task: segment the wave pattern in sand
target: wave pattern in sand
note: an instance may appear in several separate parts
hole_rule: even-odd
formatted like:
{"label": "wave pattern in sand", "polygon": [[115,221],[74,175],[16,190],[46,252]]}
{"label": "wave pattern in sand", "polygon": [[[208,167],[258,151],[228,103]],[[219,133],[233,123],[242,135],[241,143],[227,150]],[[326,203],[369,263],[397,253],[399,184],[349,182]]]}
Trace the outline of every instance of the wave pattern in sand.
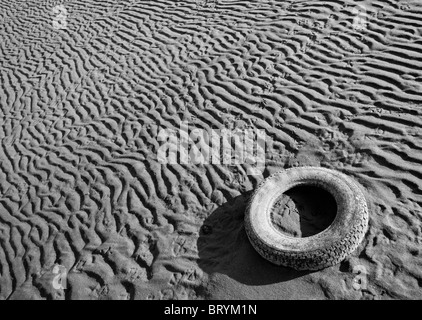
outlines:
{"label": "wave pattern in sand", "polygon": [[[254,188],[264,177],[281,168],[302,165],[318,165],[340,170],[354,177],[367,188],[372,207],[369,233],[361,251],[341,266],[305,276],[325,297],[334,298],[410,298],[421,297],[422,191],[422,95],[422,6],[416,2],[378,1],[368,2],[366,30],[354,30],[353,1],[92,1],[68,1],[61,3],[67,10],[67,29],[53,29],[55,1],[12,0],[0,2],[0,158],[0,298],[50,298],[192,299],[204,297],[208,274],[223,272],[229,268],[236,254],[236,243],[245,240],[242,224],[243,205],[230,207],[223,217],[224,224],[214,221],[212,238],[201,242],[200,228],[217,208]],[[161,165],[155,158],[159,145],[156,132],[160,129],[177,129],[183,119],[195,128],[255,128],[265,130],[268,138],[267,166],[262,176],[246,176],[244,166],[218,166]],[[362,264],[368,269],[369,288],[362,293],[345,289],[355,275],[347,268]],[[56,263],[68,269],[67,290],[51,289],[51,270]]]}

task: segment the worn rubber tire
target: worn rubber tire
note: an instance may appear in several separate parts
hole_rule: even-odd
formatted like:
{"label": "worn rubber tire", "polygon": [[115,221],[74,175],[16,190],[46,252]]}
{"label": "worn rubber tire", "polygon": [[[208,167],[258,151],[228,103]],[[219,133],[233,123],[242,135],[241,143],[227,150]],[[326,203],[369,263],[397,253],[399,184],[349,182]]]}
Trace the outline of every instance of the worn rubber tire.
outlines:
{"label": "worn rubber tire", "polygon": [[[264,258],[275,264],[293,268],[299,270],[317,270],[337,264],[355,250],[364,238],[368,225],[368,209],[365,197],[362,190],[352,179],[341,173],[330,169],[315,167],[299,167],[285,170],[271,175],[260,184],[250,199],[245,216],[245,230],[252,245],[259,254]],[[333,196],[337,204],[337,213],[331,225],[326,229],[319,233],[309,237],[297,238],[291,237],[278,231],[271,222],[271,209],[281,195],[288,190],[301,185],[316,186],[325,190]]]}

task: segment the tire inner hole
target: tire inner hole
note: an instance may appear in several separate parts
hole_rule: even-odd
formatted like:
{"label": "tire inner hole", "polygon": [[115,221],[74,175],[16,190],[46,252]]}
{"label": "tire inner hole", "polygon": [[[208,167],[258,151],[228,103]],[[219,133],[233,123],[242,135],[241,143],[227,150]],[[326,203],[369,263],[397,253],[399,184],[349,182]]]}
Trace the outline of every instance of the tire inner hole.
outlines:
{"label": "tire inner hole", "polygon": [[323,189],[315,186],[302,185],[293,188],[287,191],[280,196],[275,203],[272,209],[271,216],[271,222],[280,232],[289,236],[301,238],[311,236],[319,233],[328,228],[335,218],[337,210],[337,205],[335,199],[330,193]]}

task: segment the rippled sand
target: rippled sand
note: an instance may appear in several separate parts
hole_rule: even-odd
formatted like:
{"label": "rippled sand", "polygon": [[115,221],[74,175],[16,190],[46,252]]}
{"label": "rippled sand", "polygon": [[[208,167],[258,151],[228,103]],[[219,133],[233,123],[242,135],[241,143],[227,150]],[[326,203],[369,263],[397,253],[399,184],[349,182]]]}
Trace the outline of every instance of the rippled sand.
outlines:
{"label": "rippled sand", "polygon": [[[2,0],[0,7],[0,299],[202,299],[206,298],[303,299],[422,299],[422,128],[422,5],[417,1],[359,1],[366,14],[356,11],[356,1],[139,1],[64,1],[58,9],[55,1]],[[279,169],[304,165],[331,167],[354,177],[365,189],[371,207],[369,232],[359,249],[342,264],[314,273],[298,272],[271,265],[257,254],[248,242],[242,222],[248,194],[266,177]],[[178,129],[182,120],[201,130],[245,128],[265,130],[268,139],[265,170],[257,176],[246,175],[245,166],[160,164],[156,157],[160,144],[157,137],[160,130]],[[57,264],[65,268],[68,278],[58,290],[52,284],[60,273],[53,269]]]}

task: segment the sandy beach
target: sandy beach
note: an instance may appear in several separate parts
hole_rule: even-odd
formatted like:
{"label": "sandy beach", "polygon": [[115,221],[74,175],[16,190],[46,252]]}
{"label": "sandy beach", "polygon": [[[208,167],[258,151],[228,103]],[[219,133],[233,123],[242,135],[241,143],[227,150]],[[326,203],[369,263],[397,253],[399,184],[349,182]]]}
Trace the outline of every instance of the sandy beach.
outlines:
{"label": "sandy beach", "polygon": [[[163,1],[129,0],[9,0],[0,2],[0,299],[137,299],[141,300],[264,299],[422,299],[422,3],[418,1],[214,0]],[[250,195],[269,175],[284,169],[305,166],[332,168],[352,178],[363,188],[369,208],[369,228],[357,250],[339,264],[319,271],[300,271],[271,264],[254,250],[245,232],[244,217]],[[318,190],[306,189],[286,194],[272,214],[272,221],[279,229],[295,237],[305,237],[325,229],[335,217],[335,204]],[[226,155],[224,149],[248,146],[254,157]],[[218,148],[207,148],[213,140]],[[186,142],[186,153],[179,152]]]}

